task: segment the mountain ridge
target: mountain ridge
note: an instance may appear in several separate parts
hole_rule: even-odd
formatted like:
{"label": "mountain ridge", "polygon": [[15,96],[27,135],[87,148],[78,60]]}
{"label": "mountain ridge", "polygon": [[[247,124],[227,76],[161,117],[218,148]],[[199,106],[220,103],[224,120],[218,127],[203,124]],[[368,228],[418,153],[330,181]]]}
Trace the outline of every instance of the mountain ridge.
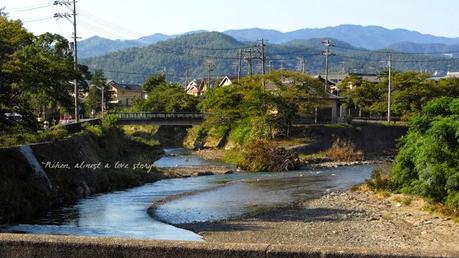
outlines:
{"label": "mountain ridge", "polygon": [[[401,29],[388,29],[380,26],[372,25],[367,26],[346,24],[335,26],[330,26],[322,28],[305,28],[288,32],[282,32],[271,29],[255,28],[232,30],[228,30],[221,32],[240,41],[255,41],[262,38],[273,44],[282,44],[294,40],[320,38],[332,38],[346,42],[354,46],[373,50],[387,48],[392,45],[404,42],[410,42],[418,44],[439,44],[452,45],[459,44],[459,37],[453,38],[424,34],[413,30]],[[132,40],[115,40],[98,37],[93,37],[79,42],[80,46],[79,58],[85,58],[99,56],[132,47],[145,46],[169,39],[175,38],[182,35],[206,32],[205,30],[198,30],[174,35],[169,35],[158,33]]]}
{"label": "mountain ridge", "polygon": [[[153,74],[164,73],[169,80],[182,83],[193,78],[207,78],[209,70],[208,64],[212,63],[211,76],[218,77],[237,74],[239,62],[239,49],[254,48],[253,42],[241,42],[226,34],[215,32],[203,32],[184,35],[166,40],[147,46],[125,49],[103,56],[81,59],[81,63],[89,66],[90,70],[101,69],[106,73],[107,78],[125,82],[140,83]],[[312,74],[323,73],[325,67],[322,42],[324,38],[297,40],[282,44],[270,44],[266,46],[266,61],[267,70],[276,69],[301,70],[303,59],[305,63],[305,70]],[[387,51],[373,51],[351,45],[333,38],[336,46],[332,50],[336,55],[329,58],[330,72],[339,73],[353,72],[370,73],[379,73],[383,71],[388,58]],[[450,69],[459,70],[459,59],[441,58],[440,61],[438,56],[416,55],[404,53],[393,53],[393,69],[398,70],[408,70],[423,71],[431,73],[438,71],[446,72]],[[261,72],[261,62],[259,58],[254,58],[253,67],[255,74]],[[242,74],[246,75],[248,71],[248,58],[242,58]],[[251,55],[257,56],[258,51],[254,50]]]}

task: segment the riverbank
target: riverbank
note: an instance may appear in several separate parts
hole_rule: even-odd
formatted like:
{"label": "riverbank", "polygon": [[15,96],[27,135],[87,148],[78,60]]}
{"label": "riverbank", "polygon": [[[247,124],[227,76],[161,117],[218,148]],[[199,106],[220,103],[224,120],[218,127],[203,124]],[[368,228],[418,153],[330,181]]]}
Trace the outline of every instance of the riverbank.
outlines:
{"label": "riverbank", "polygon": [[0,148],[0,224],[4,224],[27,220],[39,216],[56,207],[71,204],[82,198],[98,193],[109,192],[129,188],[158,180],[165,177],[154,168],[147,169],[139,167],[143,164],[148,165],[160,157],[162,151],[157,147],[134,140],[115,128],[90,127],[87,132],[57,141],[5,148]]}
{"label": "riverbank", "polygon": [[451,219],[445,216],[435,214],[422,210],[425,204],[421,199],[399,195],[383,196],[367,191],[345,191],[343,192],[333,192],[316,199],[308,201],[301,201],[289,207],[269,211],[241,219],[209,223],[200,223],[180,225],[178,226],[199,233],[208,242],[230,243],[234,242],[280,244],[300,244],[316,246],[378,248],[416,250],[449,250],[459,252],[459,225]]}

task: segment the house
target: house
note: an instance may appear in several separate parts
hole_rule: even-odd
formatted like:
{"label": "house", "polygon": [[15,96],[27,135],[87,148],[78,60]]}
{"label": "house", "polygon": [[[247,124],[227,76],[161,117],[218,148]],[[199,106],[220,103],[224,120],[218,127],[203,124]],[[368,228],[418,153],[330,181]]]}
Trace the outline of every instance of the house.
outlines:
{"label": "house", "polygon": [[224,76],[220,83],[219,84],[220,87],[225,86],[229,86],[233,84],[234,81],[235,83],[238,79],[238,76],[237,75],[235,76]]}
{"label": "house", "polygon": [[[312,123],[312,122],[317,123],[335,123],[341,121],[345,121],[345,107],[342,103],[344,98],[337,95],[332,92],[328,92],[326,96],[322,97],[315,98],[315,100],[318,100],[319,104],[315,110],[314,114],[297,114],[301,117],[299,121],[303,120],[303,122]],[[279,86],[274,82],[268,81],[265,86],[267,91],[273,91],[278,90]],[[289,78],[284,78],[281,82],[283,86],[288,86],[295,82],[294,80]],[[336,87],[336,83],[329,80],[329,88],[334,89],[331,87]],[[323,83],[325,83],[325,79],[320,76],[314,77]]]}
{"label": "house", "polygon": [[186,93],[193,96],[201,96],[208,90],[207,83],[204,79],[198,80],[199,79],[194,79],[187,85],[186,89]]}
{"label": "house", "polygon": [[124,106],[128,106],[132,105],[134,98],[145,98],[146,95],[141,86],[137,84],[130,84],[118,83],[113,80],[107,80],[107,86],[109,87],[109,91],[111,91],[112,99],[109,103]]}
{"label": "house", "polygon": [[446,77],[449,78],[459,78],[459,72],[447,72],[447,73]]}
{"label": "house", "polygon": [[[380,82],[380,78],[377,74],[363,73],[345,73],[341,74],[329,74],[329,84],[330,92],[338,96],[340,92],[339,85],[345,78],[350,77],[355,77],[360,78],[363,80],[375,83]],[[350,82],[345,86],[351,90],[357,88],[355,87],[358,87]],[[323,79],[320,75],[316,77],[320,80],[325,83],[325,79]]]}

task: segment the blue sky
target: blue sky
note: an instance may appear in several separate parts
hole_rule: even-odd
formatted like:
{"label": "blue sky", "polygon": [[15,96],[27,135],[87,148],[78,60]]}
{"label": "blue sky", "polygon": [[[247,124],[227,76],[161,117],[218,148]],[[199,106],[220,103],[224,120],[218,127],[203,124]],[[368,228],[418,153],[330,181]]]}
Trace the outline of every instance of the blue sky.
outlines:
{"label": "blue sky", "polygon": [[[156,33],[174,34],[201,29],[216,31],[258,27],[283,31],[290,31],[302,28],[318,28],[343,24],[377,25],[389,28],[402,28],[440,36],[459,37],[459,1],[455,0],[232,0],[228,1],[210,0],[78,0],[79,16],[79,36],[85,38],[95,35],[119,39],[135,38]],[[68,38],[71,34],[70,22],[64,20],[58,21],[51,19],[54,13],[67,11],[65,7],[51,6],[43,7],[55,1],[39,0],[1,0],[0,6],[5,6],[11,18],[18,18],[32,22],[25,23],[26,28],[35,33],[42,33],[48,31],[60,34]],[[50,18],[44,20],[34,21],[42,18]],[[38,8],[33,10],[25,11],[31,8]]]}

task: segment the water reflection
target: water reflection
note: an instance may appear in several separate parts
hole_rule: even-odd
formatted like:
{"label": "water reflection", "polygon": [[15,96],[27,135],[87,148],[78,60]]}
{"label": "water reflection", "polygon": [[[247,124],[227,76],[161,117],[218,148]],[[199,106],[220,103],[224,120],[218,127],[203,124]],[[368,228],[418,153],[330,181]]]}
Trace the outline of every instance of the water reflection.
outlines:
{"label": "water reflection", "polygon": [[[241,216],[247,212],[267,207],[273,207],[285,204],[301,198],[311,198],[327,191],[341,189],[360,182],[369,177],[372,166],[358,166],[324,171],[303,171],[284,173],[239,173],[228,175],[221,175],[163,180],[128,190],[93,196],[80,201],[75,205],[50,212],[42,218],[6,228],[7,231],[18,231],[42,234],[57,234],[90,236],[123,237],[147,239],[188,240],[203,240],[200,236],[190,231],[184,230],[156,220],[147,215],[147,209],[153,202],[182,193],[193,193],[164,204],[157,209],[156,214],[161,220],[173,224],[186,223],[196,221],[209,221]],[[156,162],[157,166],[196,166],[210,163],[179,149],[166,149],[167,156]]]}

